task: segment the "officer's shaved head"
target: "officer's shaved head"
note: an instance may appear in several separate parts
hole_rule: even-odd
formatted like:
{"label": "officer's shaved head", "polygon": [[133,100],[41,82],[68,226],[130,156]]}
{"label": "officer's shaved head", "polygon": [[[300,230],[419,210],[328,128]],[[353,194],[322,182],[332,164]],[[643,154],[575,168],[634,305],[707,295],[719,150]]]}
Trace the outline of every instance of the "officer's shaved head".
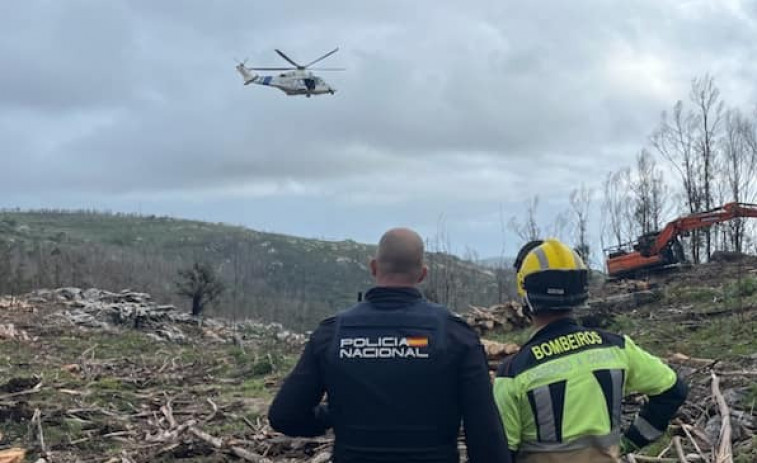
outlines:
{"label": "officer's shaved head", "polygon": [[393,228],[386,232],[380,239],[376,255],[372,262],[372,269],[375,277],[412,284],[418,283],[424,277],[426,272],[423,261],[424,251],[423,241],[417,233],[407,228]]}

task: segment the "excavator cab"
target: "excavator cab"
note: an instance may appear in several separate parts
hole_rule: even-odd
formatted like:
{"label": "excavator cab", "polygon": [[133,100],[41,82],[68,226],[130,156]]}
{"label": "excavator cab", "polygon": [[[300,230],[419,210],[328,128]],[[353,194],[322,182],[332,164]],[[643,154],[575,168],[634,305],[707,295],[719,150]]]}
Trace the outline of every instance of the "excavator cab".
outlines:
{"label": "excavator cab", "polygon": [[642,256],[647,257],[652,256],[652,250],[656,242],[658,236],[660,232],[658,231],[654,231],[642,235],[638,237],[638,241],[634,246],[634,250],[639,252]]}
{"label": "excavator cab", "polygon": [[661,252],[662,256],[666,264],[684,263],[688,261],[687,260],[684,251],[683,246],[678,238],[674,238]]}

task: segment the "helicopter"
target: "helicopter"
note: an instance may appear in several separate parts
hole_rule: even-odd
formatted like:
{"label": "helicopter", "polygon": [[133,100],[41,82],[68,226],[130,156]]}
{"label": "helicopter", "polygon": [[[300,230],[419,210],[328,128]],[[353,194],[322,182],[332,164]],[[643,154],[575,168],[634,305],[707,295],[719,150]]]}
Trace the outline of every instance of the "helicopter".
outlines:
{"label": "helicopter", "polygon": [[[319,77],[308,70],[311,66],[332,55],[338,51],[338,47],[305,65],[298,64],[279,49],[274,51],[294,67],[246,67],[246,60],[237,63],[236,69],[242,76],[244,80],[244,85],[254,84],[270,86],[277,88],[288,95],[304,95],[309,98],[313,95],[328,94],[332,95],[337,91]],[[251,71],[287,71],[275,76],[261,76]],[[325,71],[342,71],[344,68],[312,68],[312,70]]]}

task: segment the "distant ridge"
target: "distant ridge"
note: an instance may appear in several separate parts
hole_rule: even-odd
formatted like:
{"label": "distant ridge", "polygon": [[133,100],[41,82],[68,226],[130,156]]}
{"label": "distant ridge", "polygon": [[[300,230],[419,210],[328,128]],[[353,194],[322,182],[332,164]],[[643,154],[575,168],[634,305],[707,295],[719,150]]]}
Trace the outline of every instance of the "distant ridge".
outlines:
{"label": "distant ridge", "polygon": [[[219,305],[211,309],[212,314],[236,318],[256,318],[266,321],[277,321],[295,329],[311,329],[321,319],[355,302],[358,293],[371,285],[367,264],[376,247],[350,240],[326,241],[258,231],[238,226],[158,216],[91,211],[42,210],[28,211],[0,210],[0,294],[21,293],[37,288],[71,286],[84,288],[94,287],[117,291],[127,288],[150,293],[157,300],[186,308],[187,302],[173,294],[177,271],[199,261],[209,262],[223,279],[228,289]],[[494,273],[487,267],[446,254],[429,252],[431,278],[425,288],[428,295],[461,311],[469,305],[489,305],[497,300],[497,287]]]}

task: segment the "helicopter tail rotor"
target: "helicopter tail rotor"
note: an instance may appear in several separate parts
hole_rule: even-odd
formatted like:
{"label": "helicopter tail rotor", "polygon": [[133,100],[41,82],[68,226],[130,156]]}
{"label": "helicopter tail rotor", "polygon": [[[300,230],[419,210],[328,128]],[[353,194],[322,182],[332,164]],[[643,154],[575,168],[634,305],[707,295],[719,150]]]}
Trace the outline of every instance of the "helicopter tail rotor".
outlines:
{"label": "helicopter tail rotor", "polygon": [[258,75],[245,66],[246,60],[238,63],[236,67],[237,70],[242,76],[244,80],[244,85],[248,85],[254,82],[258,79]]}

